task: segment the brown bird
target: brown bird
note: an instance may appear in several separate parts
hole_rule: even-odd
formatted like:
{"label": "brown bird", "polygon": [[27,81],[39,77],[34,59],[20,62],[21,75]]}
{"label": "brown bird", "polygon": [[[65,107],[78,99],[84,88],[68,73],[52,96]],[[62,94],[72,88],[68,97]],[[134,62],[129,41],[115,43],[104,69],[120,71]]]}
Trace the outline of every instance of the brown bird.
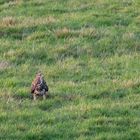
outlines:
{"label": "brown bird", "polygon": [[46,99],[46,97],[48,94],[48,86],[45,80],[44,80],[43,76],[41,72],[38,72],[36,75],[36,76],[32,83],[31,88],[31,93],[33,97],[34,100],[36,100],[37,96],[43,96],[43,99]]}

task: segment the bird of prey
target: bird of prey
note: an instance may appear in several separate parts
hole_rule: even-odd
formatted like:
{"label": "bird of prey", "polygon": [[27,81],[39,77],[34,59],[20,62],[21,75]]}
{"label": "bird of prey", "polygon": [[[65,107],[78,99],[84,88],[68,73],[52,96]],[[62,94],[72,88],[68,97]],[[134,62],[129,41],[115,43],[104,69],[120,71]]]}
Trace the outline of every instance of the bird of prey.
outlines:
{"label": "bird of prey", "polygon": [[46,99],[46,97],[48,94],[48,86],[46,82],[43,77],[42,73],[40,72],[39,71],[36,75],[36,76],[32,83],[31,88],[31,94],[33,95],[33,99],[36,100],[37,96],[43,96],[43,99]]}

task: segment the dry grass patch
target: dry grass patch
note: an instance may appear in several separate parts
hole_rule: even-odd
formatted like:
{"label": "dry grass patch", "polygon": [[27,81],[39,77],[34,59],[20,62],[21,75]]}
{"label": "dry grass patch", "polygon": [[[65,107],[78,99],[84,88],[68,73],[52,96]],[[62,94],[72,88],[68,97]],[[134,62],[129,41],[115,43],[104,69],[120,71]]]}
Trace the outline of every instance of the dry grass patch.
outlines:
{"label": "dry grass patch", "polygon": [[138,79],[134,79],[136,80],[131,80],[123,81],[122,83],[123,87],[128,88],[132,88],[136,86],[140,85],[140,80]]}
{"label": "dry grass patch", "polygon": [[40,25],[51,24],[59,22],[59,20],[54,18],[55,17],[50,16],[46,17],[41,17],[34,19],[36,18],[30,17],[24,17],[26,18],[21,17],[17,18],[17,19],[13,17],[9,16],[2,18],[0,22],[0,27],[21,27],[19,28],[24,27],[24,28],[36,26]]}
{"label": "dry grass patch", "polygon": [[49,24],[55,23],[60,21],[59,20],[51,16],[47,16],[49,17],[43,17],[37,18],[35,19],[31,17],[27,17],[21,21],[20,27],[21,26],[28,27],[40,25]]}
{"label": "dry grass patch", "polygon": [[11,65],[9,62],[5,61],[0,61],[0,70],[3,70],[10,67]]}
{"label": "dry grass patch", "polygon": [[59,29],[55,31],[55,35],[59,38],[64,37],[66,37],[70,35],[70,29],[69,29],[65,27],[63,29]]}
{"label": "dry grass patch", "polygon": [[132,32],[127,32],[123,34],[123,39],[133,39],[135,36],[136,35]]}
{"label": "dry grass patch", "polygon": [[12,16],[9,16],[2,18],[0,22],[0,27],[8,27],[15,26],[17,24],[17,20],[13,17]]}
{"label": "dry grass patch", "polygon": [[3,56],[6,57],[12,57],[16,55],[17,53],[15,50],[11,49],[10,50],[4,53]]}
{"label": "dry grass patch", "polygon": [[7,4],[6,2],[6,6],[14,6],[22,4],[23,1],[21,0],[13,0],[9,1]]}
{"label": "dry grass patch", "polygon": [[94,28],[83,28],[76,30],[70,29],[66,27],[64,27],[64,28],[56,30],[55,33],[55,34],[58,38],[62,38],[75,36],[76,38],[76,36],[79,37],[88,37],[93,38],[91,37],[96,37],[98,34],[97,30]]}
{"label": "dry grass patch", "polygon": [[26,37],[28,38],[25,39],[30,40],[34,40],[44,38],[46,36],[48,36],[48,34],[43,32],[35,32],[30,35]]}

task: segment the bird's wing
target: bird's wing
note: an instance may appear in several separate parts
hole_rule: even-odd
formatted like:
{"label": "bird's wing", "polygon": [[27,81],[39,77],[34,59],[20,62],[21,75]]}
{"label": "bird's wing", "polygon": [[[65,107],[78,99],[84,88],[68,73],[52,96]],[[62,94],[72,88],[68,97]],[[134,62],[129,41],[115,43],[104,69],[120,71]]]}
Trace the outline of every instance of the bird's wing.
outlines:
{"label": "bird's wing", "polygon": [[43,80],[43,86],[46,92],[47,90],[48,92],[48,86],[45,80],[43,78],[42,82]]}
{"label": "bird's wing", "polygon": [[36,77],[33,81],[31,87],[31,93],[35,93],[34,92],[37,87],[37,86],[40,82],[40,77]]}

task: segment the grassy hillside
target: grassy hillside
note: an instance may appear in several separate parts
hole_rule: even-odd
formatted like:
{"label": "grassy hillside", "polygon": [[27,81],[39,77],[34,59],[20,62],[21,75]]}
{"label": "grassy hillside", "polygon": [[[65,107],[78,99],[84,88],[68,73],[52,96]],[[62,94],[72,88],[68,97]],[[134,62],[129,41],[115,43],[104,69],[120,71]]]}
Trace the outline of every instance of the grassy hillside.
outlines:
{"label": "grassy hillside", "polygon": [[[0,0],[0,140],[57,140],[61,139],[68,140],[94,140],[136,140],[140,139],[140,51],[140,0]],[[50,97],[46,100],[42,100],[32,101],[30,95],[30,85],[38,69],[42,71],[49,86],[50,92]]]}

